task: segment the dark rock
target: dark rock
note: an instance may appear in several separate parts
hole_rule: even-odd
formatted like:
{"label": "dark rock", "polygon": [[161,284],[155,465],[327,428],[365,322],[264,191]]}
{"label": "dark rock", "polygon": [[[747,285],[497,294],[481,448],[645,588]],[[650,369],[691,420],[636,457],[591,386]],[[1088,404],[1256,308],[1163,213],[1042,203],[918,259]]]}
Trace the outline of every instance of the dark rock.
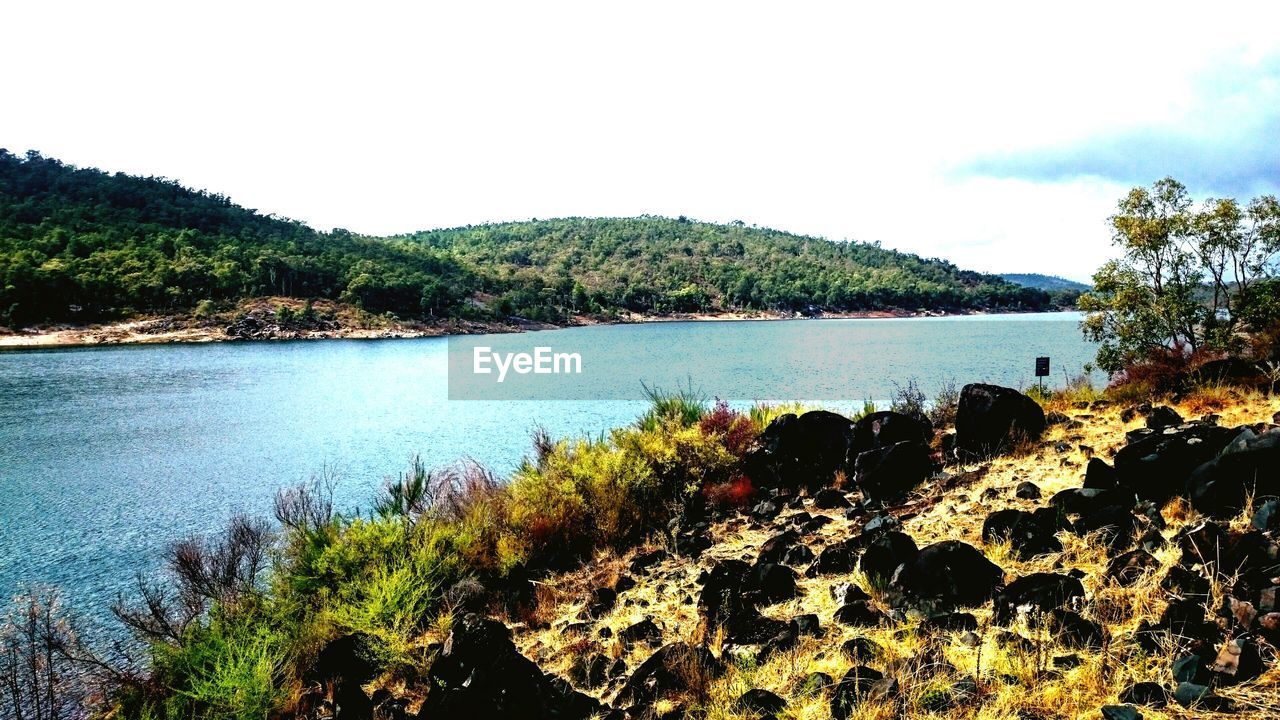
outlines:
{"label": "dark rock", "polygon": [[874,642],[864,637],[856,637],[844,642],[841,646],[841,651],[855,663],[870,662],[883,653],[883,648]]}
{"label": "dark rock", "polygon": [[888,532],[874,539],[863,552],[859,567],[871,582],[882,586],[887,585],[899,567],[914,560],[919,553],[917,546],[911,537],[902,532]]}
{"label": "dark rock", "polygon": [[666,550],[658,549],[635,556],[630,564],[630,573],[640,575],[653,566],[666,559],[669,555]]}
{"label": "dark rock", "polygon": [[870,596],[858,586],[850,582],[844,582],[830,588],[830,595],[837,603],[842,605],[861,600],[869,600]]}
{"label": "dark rock", "polygon": [[1209,579],[1200,574],[1180,566],[1171,566],[1161,583],[1160,588],[1168,593],[1184,598],[1199,599],[1207,598],[1210,590],[1210,583]]}
{"label": "dark rock", "polygon": [[862,530],[862,535],[873,536],[879,533],[897,530],[901,528],[901,523],[898,518],[890,514],[877,514],[864,524]]}
{"label": "dark rock", "polygon": [[1168,406],[1159,406],[1152,409],[1146,418],[1146,427],[1155,430],[1160,430],[1169,427],[1175,427],[1183,424],[1183,419],[1178,413]]}
{"label": "dark rock", "polygon": [[807,412],[800,416],[785,414],[773,420],[757,439],[753,447],[744,459],[746,473],[758,487],[814,490],[831,485],[836,472],[849,472],[848,460],[853,438],[853,423],[846,418],[834,413],[819,410]]}
{"label": "dark rock", "polygon": [[1061,425],[1070,422],[1071,418],[1065,414],[1057,411],[1053,411],[1046,414],[1045,419],[1046,425],[1049,426]]}
{"label": "dark rock", "polygon": [[1050,500],[1050,505],[1070,514],[1092,515],[1100,511],[1112,508],[1130,509],[1136,504],[1137,496],[1130,490],[1119,488],[1102,489],[1088,488],[1073,488],[1058,492]]}
{"label": "dark rock", "polygon": [[1056,608],[1049,613],[1049,627],[1051,632],[1067,647],[1075,649],[1088,649],[1097,650],[1103,647],[1105,636],[1102,627],[1098,624],[1088,620],[1076,613],[1062,608]]}
{"label": "dark rock", "polygon": [[1179,684],[1174,693],[1174,698],[1182,707],[1200,709],[1215,712],[1229,712],[1232,708],[1230,701],[1217,695],[1207,686],[1186,682]]}
{"label": "dark rock", "polygon": [[1034,483],[1027,481],[1019,484],[1015,489],[1015,496],[1020,499],[1033,500],[1037,500],[1041,498],[1041,489]]}
{"label": "dark rock", "polygon": [[375,642],[371,636],[363,633],[354,633],[336,638],[325,645],[318,654],[310,672],[305,675],[310,680],[321,682],[335,681],[356,686],[367,684],[382,671],[376,660],[378,656]]}
{"label": "dark rock", "polygon": [[1225,556],[1229,546],[1229,535],[1226,529],[1213,521],[1203,521],[1179,533],[1176,540],[1182,552],[1181,560],[1184,565],[1193,564],[1216,564]]}
{"label": "dark rock", "polygon": [[863,417],[854,425],[851,457],[855,457],[862,452],[891,446],[901,442],[917,442],[928,445],[933,437],[933,427],[926,418],[916,418],[892,411],[880,411],[871,413]]}
{"label": "dark rock", "polygon": [[1194,469],[1213,458],[1224,448],[1234,435],[1234,431],[1202,423],[1190,423],[1177,429],[1171,428],[1161,432],[1147,430],[1135,431],[1129,444],[1116,453],[1114,460],[1118,485],[1132,491],[1141,499],[1162,503],[1186,491],[1188,479]]}
{"label": "dark rock", "polygon": [[817,492],[814,496],[814,506],[820,509],[840,509],[852,507],[850,503],[843,492],[834,488],[826,488]]}
{"label": "dark rock", "polygon": [[1206,362],[1190,375],[1189,385],[1226,385],[1262,389],[1269,385],[1269,381],[1257,363],[1241,358],[1229,357]]}
{"label": "dark rock", "polygon": [[1061,543],[1055,536],[1057,525],[1056,513],[1046,513],[1039,511],[1032,513],[1016,509],[1007,509],[994,512],[983,521],[982,538],[985,543],[992,544],[1007,540],[1012,548],[1020,558],[1028,559],[1037,555],[1059,552],[1063,549]]}
{"label": "dark rock", "polygon": [[830,545],[824,549],[806,572],[806,576],[813,577],[826,574],[847,573],[853,571],[858,565],[859,548],[856,539],[851,539]]}
{"label": "dark rock", "polygon": [[1265,666],[1258,643],[1252,636],[1244,635],[1229,640],[1221,647],[1211,667],[1218,685],[1230,685],[1252,680],[1261,675]]}
{"label": "dark rock", "polygon": [[934,615],[926,618],[919,624],[922,631],[962,632],[978,630],[978,622],[975,616],[969,613],[958,612]]}
{"label": "dark rock", "polygon": [[835,622],[854,627],[872,627],[888,623],[888,618],[884,613],[877,609],[868,601],[856,601],[842,606],[837,610],[834,616]]}
{"label": "dark rock", "polygon": [[637,584],[635,580],[629,575],[620,575],[614,585],[614,589],[615,593],[621,593],[634,588]]}
{"label": "dark rock", "polygon": [[770,564],[781,563],[789,551],[802,544],[800,535],[794,529],[789,529],[770,538],[763,543],[757,558],[757,564]]}
{"label": "dark rock", "polygon": [[1045,417],[1042,409],[1034,400],[1015,390],[994,385],[970,384],[962,388],[957,411],[955,448],[957,452],[973,457],[985,457],[1006,449],[1021,438],[1037,440],[1045,429]]}
{"label": "dark rock", "polygon": [[769,605],[791,599],[797,595],[796,572],[785,565],[775,564],[758,564],[752,568],[745,578],[744,590],[755,605]]}
{"label": "dark rock", "polygon": [[1117,486],[1117,475],[1115,470],[1103,460],[1095,457],[1088,462],[1083,487],[1087,489],[1110,489]]}
{"label": "dark rock", "polygon": [[570,669],[570,677],[582,686],[592,688],[601,686],[606,681],[610,662],[603,654],[595,653],[587,656],[577,658]]}
{"label": "dark rock", "polygon": [[803,695],[810,696],[824,692],[834,684],[834,678],[827,673],[819,672],[813,672],[804,678],[799,685],[798,692]]}
{"label": "dark rock", "polygon": [[1017,579],[1002,589],[994,598],[993,622],[1000,626],[1009,626],[1020,613],[1047,613],[1055,609],[1067,606],[1077,599],[1083,598],[1085,594],[1082,583],[1077,579],[1070,576],[1050,573],[1034,573]]}
{"label": "dark rock", "polygon": [[831,704],[831,715],[834,720],[847,720],[855,708],[871,695],[873,688],[877,682],[883,679],[883,675],[874,669],[863,666],[855,666],[849,669],[833,690]]}
{"label": "dark rock", "polygon": [[575,691],[563,680],[545,675],[534,663],[517,652],[507,628],[497,621],[469,614],[456,619],[439,655],[428,671],[429,690],[417,717],[424,719],[442,717],[505,717],[538,720],[584,719],[598,713],[601,707],[598,701]]}
{"label": "dark rock", "polygon": [[782,508],[777,502],[769,500],[765,500],[754,506],[751,511],[752,516],[758,520],[764,521],[772,519],[780,513]]}
{"label": "dark rock", "polygon": [[1136,549],[1113,558],[1108,565],[1107,576],[1123,587],[1128,587],[1138,582],[1146,572],[1159,568],[1159,561],[1147,551],[1142,549]]}
{"label": "dark rock", "polygon": [[1142,521],[1130,511],[1130,505],[1111,505],[1093,511],[1084,515],[1074,524],[1072,529],[1075,534],[1082,536],[1092,533],[1099,533],[1101,542],[1112,552],[1119,552],[1132,546],[1134,536],[1142,526]]}
{"label": "dark rock", "polygon": [[1251,523],[1254,528],[1263,532],[1280,533],[1280,499],[1274,498],[1269,498],[1257,504],[1257,508],[1252,518]]}
{"label": "dark rock", "polygon": [[941,607],[967,607],[979,605],[991,598],[997,587],[1003,583],[1004,572],[975,548],[961,541],[947,540],[922,548],[914,559],[904,565],[893,584],[911,601],[928,603]]}
{"label": "dark rock", "polygon": [[783,712],[787,708],[787,703],[783,698],[767,690],[761,689],[752,689],[740,696],[735,702],[733,708],[738,712],[761,714],[775,714]]}
{"label": "dark rock", "polygon": [[592,591],[591,598],[587,606],[587,612],[590,617],[598,619],[612,610],[616,603],[617,595],[616,591],[610,588],[598,588]]}
{"label": "dark rock", "polygon": [[816,637],[822,635],[822,630],[820,621],[817,614],[804,614],[793,617],[791,621],[791,628],[797,635],[812,636]]}
{"label": "dark rock", "polygon": [[669,694],[683,691],[688,688],[690,681],[698,677],[717,678],[724,672],[724,665],[705,648],[684,643],[672,643],[659,649],[636,669],[618,693],[615,704],[619,706],[627,706],[637,704],[651,704]]}
{"label": "dark rock", "polygon": [[1121,703],[1136,705],[1141,705],[1159,708],[1165,707],[1169,701],[1169,693],[1167,689],[1158,683],[1152,682],[1139,682],[1128,687],[1119,694],[1118,698]]}
{"label": "dark rock", "polygon": [[1211,517],[1226,518],[1241,512],[1249,495],[1268,496],[1280,494],[1280,428],[1257,435],[1250,429],[1244,429],[1221,452],[1217,457],[1202,464],[1193,471],[1187,482],[1188,495],[1194,508]]}
{"label": "dark rock", "polygon": [[889,501],[904,497],[933,473],[934,467],[931,452],[927,444],[916,441],[908,441],[860,453],[854,461],[854,476],[858,486],[869,501]]}
{"label": "dark rock", "polygon": [[1102,707],[1100,711],[1104,720],[1143,720],[1143,715],[1134,707],[1130,705],[1107,705]]}
{"label": "dark rock", "polygon": [[623,644],[628,646],[637,643],[643,643],[651,645],[656,645],[662,641],[662,631],[650,618],[646,618],[620,631],[617,636]]}
{"label": "dark rock", "polygon": [[1200,656],[1194,654],[1181,657],[1173,662],[1171,667],[1174,683],[1208,684],[1212,678],[1204,659]]}

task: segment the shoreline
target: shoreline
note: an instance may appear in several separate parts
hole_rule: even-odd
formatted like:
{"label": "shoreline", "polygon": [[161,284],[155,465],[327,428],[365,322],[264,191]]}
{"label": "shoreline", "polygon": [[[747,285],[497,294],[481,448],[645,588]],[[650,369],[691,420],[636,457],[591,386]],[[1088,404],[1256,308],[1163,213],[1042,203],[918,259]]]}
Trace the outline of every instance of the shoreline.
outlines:
{"label": "shoreline", "polygon": [[[673,322],[730,322],[811,319],[897,319],[1019,314],[1027,311],[1001,311],[983,310],[963,312],[881,310],[822,313],[808,316],[797,313],[733,311],[652,315],[631,313],[615,318],[580,315],[561,325],[513,318],[509,322],[450,319],[432,323],[391,321],[380,318],[377,326],[348,322],[333,328],[315,329],[278,329],[251,336],[237,336],[228,333],[231,318],[201,320],[185,316],[155,316],[108,323],[83,325],[57,325],[21,329],[16,331],[0,330],[0,352],[11,350],[164,344],[198,344],[220,342],[350,339],[404,339],[482,334],[518,333],[588,326],[642,324]],[[284,299],[283,303],[255,302],[252,311],[259,313],[278,304],[302,304]],[[1066,313],[1070,310],[1042,311]]]}

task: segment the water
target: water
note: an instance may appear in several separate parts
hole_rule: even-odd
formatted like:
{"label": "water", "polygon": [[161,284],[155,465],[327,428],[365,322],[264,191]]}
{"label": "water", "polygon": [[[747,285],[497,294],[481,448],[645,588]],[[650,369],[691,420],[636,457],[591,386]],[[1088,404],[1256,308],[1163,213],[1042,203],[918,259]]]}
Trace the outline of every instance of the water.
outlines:
{"label": "water", "polygon": [[432,467],[473,459],[504,475],[530,450],[529,433],[539,425],[555,436],[595,435],[633,420],[645,406],[641,382],[668,388],[689,383],[704,393],[746,404],[756,399],[810,394],[837,410],[861,406],[864,399],[885,401],[897,383],[916,378],[928,394],[947,379],[1030,386],[1036,355],[1053,356],[1055,386],[1090,361],[1096,349],[1082,340],[1076,313],[889,320],[814,320],[600,326],[528,334],[528,343],[570,348],[609,367],[608,388],[593,387],[578,399],[553,401],[448,401],[446,340],[318,341],[152,346],[0,352],[0,598],[35,584],[56,584],[79,612],[101,621],[118,592],[129,591],[135,571],[153,572],[168,544],[182,537],[219,530],[233,512],[269,515],[274,492],[328,468],[339,475],[336,498],[341,508],[365,506],[388,475],[401,471],[416,452]]}

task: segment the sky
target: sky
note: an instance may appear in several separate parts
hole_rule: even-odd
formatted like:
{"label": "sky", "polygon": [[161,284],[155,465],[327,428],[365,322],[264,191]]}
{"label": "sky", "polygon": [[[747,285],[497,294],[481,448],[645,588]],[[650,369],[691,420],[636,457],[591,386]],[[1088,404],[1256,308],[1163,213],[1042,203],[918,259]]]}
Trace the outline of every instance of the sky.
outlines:
{"label": "sky", "polygon": [[378,235],[531,217],[664,215],[753,224],[831,238],[869,241],[991,272],[1043,272],[1085,281],[1113,253],[1106,219],[1125,190],[1172,174],[1199,198],[1280,193],[1280,3],[895,4],[874,8],[847,3],[659,2],[182,3],[68,2],[7,3],[0,11],[0,67],[6,90],[0,104],[0,145],[15,153],[33,149],[72,164],[167,178],[228,195],[240,205],[330,228]]}

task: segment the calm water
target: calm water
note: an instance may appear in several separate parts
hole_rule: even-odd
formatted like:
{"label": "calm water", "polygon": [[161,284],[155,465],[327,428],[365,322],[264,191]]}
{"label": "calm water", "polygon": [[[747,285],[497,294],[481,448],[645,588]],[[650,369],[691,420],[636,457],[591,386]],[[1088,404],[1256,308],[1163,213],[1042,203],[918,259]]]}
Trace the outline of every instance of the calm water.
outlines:
{"label": "calm water", "polygon": [[329,467],[338,470],[337,500],[342,508],[358,508],[416,452],[430,465],[448,465],[468,457],[507,474],[529,450],[529,433],[538,424],[557,436],[595,434],[633,420],[644,406],[641,382],[666,388],[689,383],[707,395],[742,403],[786,396],[797,387],[822,393],[817,398],[837,410],[861,405],[861,399],[887,399],[896,383],[915,377],[930,394],[947,378],[1029,387],[1035,355],[1053,356],[1053,385],[1083,367],[1096,350],[1081,339],[1076,313],[897,320],[811,320],[726,323],[676,323],[578,328],[529,334],[532,343],[568,348],[607,363],[612,388],[589,399],[550,401],[449,401],[445,339],[208,344],[0,352],[0,598],[33,583],[62,585],[72,605],[97,618],[138,570],[152,571],[168,543],[187,535],[217,530],[234,511],[269,515],[274,492]]}

